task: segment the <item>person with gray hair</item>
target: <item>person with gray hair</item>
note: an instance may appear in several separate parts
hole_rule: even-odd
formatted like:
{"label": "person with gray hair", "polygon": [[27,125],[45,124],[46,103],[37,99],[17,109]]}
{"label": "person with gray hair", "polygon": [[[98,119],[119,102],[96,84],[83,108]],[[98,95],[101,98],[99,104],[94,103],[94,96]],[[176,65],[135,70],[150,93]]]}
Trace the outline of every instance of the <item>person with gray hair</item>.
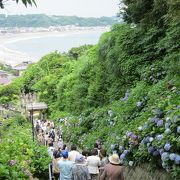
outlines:
{"label": "person with gray hair", "polygon": [[75,163],[72,169],[73,179],[74,180],[90,180],[91,178],[91,177],[88,171],[88,167],[87,169],[85,158],[84,159],[83,155],[79,154],[80,155],[77,155],[75,159]]}

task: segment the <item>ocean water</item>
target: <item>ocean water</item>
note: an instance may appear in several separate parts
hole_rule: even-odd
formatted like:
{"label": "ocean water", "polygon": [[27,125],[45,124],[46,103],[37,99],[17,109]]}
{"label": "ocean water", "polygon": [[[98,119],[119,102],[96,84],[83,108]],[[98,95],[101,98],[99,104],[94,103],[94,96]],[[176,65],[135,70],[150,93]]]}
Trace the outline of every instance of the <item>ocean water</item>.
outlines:
{"label": "ocean water", "polygon": [[9,49],[20,52],[25,53],[29,56],[35,58],[39,58],[46,54],[47,54],[56,50],[62,52],[66,52],[73,47],[77,47],[81,45],[88,44],[97,44],[100,37],[104,31],[90,31],[88,32],[80,32],[72,33],[69,32],[67,33],[47,35],[49,36],[32,37],[24,38],[12,41],[6,42],[4,46]]}

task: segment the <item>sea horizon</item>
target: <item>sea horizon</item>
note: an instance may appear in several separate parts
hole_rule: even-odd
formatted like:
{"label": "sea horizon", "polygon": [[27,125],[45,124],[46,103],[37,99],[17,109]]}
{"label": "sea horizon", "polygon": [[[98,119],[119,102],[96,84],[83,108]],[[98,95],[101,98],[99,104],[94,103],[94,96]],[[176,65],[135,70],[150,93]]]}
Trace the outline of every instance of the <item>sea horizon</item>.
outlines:
{"label": "sea horizon", "polygon": [[60,53],[66,52],[72,48],[73,47],[77,47],[86,44],[91,44],[93,45],[98,43],[100,37],[103,33],[107,31],[108,30],[83,30],[85,31],[80,30],[82,31],[60,32],[48,32],[26,33],[12,34],[0,35],[1,42],[0,45],[0,62],[4,64],[8,64],[9,65],[14,66],[24,61],[30,61],[35,62],[39,61],[41,57],[51,52],[57,51],[62,52]]}

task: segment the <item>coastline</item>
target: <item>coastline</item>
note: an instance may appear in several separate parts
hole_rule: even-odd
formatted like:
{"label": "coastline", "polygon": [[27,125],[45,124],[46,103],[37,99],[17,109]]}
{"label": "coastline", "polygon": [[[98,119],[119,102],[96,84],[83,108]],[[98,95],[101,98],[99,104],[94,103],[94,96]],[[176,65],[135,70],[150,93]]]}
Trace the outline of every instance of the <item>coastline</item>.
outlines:
{"label": "coastline", "polygon": [[14,66],[24,61],[29,61],[36,62],[40,59],[38,59],[27,54],[26,53],[10,49],[6,47],[6,44],[8,44],[21,41],[32,39],[35,39],[47,37],[55,37],[66,36],[69,34],[78,34],[83,33],[96,32],[100,31],[102,32],[106,32],[107,30],[105,29],[104,31],[102,30],[78,30],[64,31],[56,32],[58,31],[42,32],[32,32],[14,33],[0,34],[0,63],[7,64],[13,66]]}

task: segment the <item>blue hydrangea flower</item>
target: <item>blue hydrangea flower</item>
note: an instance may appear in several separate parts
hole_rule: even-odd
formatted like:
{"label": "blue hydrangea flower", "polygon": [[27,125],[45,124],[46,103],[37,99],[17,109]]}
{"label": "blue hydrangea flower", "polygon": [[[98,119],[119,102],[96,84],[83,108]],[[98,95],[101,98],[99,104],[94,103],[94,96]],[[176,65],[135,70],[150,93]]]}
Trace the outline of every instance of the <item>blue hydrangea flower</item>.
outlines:
{"label": "blue hydrangea flower", "polygon": [[180,156],[178,155],[176,155],[174,163],[178,165],[179,163],[180,165]]}
{"label": "blue hydrangea flower", "polygon": [[145,140],[146,144],[147,143],[151,142],[149,141],[149,137],[146,137]]}
{"label": "blue hydrangea flower", "polygon": [[179,133],[180,135],[180,126],[178,126],[177,129],[177,133]]}
{"label": "blue hydrangea flower", "polygon": [[143,129],[146,129],[148,127],[148,123],[145,123],[143,127]]}
{"label": "blue hydrangea flower", "polygon": [[139,128],[138,126],[138,131],[142,131],[143,129],[143,127],[141,125]]}
{"label": "blue hydrangea flower", "polygon": [[169,156],[169,159],[173,161],[175,160],[176,156],[176,154],[175,153],[171,153]]}
{"label": "blue hydrangea flower", "polygon": [[170,143],[166,143],[164,146],[164,149],[167,151],[169,151],[171,147]]}
{"label": "blue hydrangea flower", "polygon": [[160,149],[158,150],[160,154],[161,156],[164,152],[164,149]]}
{"label": "blue hydrangea flower", "polygon": [[154,152],[154,147],[152,146],[151,145],[148,149],[148,153],[151,154]]}
{"label": "blue hydrangea flower", "polygon": [[138,101],[136,104],[137,107],[141,107],[142,106],[142,102]]}
{"label": "blue hydrangea flower", "polygon": [[145,144],[145,140],[144,138],[141,142],[141,144]]}
{"label": "blue hydrangea flower", "polygon": [[169,122],[167,123],[165,123],[165,129],[168,129],[170,127],[171,123]]}
{"label": "blue hydrangea flower", "polygon": [[147,143],[147,147],[148,147],[152,144],[149,143]]}
{"label": "blue hydrangea flower", "polygon": [[112,143],[110,147],[113,151],[115,149],[115,145],[113,144]]}
{"label": "blue hydrangea flower", "polygon": [[129,151],[128,150],[124,150],[124,152],[123,152],[125,155],[128,154]]}
{"label": "blue hydrangea flower", "polygon": [[153,152],[153,156],[158,156],[159,154],[159,152],[157,150]]}
{"label": "blue hydrangea flower", "polygon": [[168,127],[165,131],[166,134],[170,134],[171,132],[171,131]]}
{"label": "blue hydrangea flower", "polygon": [[161,156],[161,160],[164,161],[166,161],[168,159],[169,155],[167,152],[163,152]]}
{"label": "blue hydrangea flower", "polygon": [[156,141],[159,141],[163,139],[163,135],[161,133],[159,136],[158,134],[155,138]]}
{"label": "blue hydrangea flower", "polygon": [[154,118],[149,118],[149,122],[154,123],[155,123],[159,120],[157,118],[153,117]]}
{"label": "blue hydrangea flower", "polygon": [[157,127],[159,127],[163,126],[163,120],[159,120],[157,123]]}
{"label": "blue hydrangea flower", "polygon": [[179,117],[180,116],[175,115],[173,119],[173,122],[176,123]]}
{"label": "blue hydrangea flower", "polygon": [[122,151],[124,150],[124,147],[123,146],[119,146],[119,150]]}
{"label": "blue hydrangea flower", "polygon": [[120,156],[120,159],[125,159],[125,155],[126,156],[123,152]]}

